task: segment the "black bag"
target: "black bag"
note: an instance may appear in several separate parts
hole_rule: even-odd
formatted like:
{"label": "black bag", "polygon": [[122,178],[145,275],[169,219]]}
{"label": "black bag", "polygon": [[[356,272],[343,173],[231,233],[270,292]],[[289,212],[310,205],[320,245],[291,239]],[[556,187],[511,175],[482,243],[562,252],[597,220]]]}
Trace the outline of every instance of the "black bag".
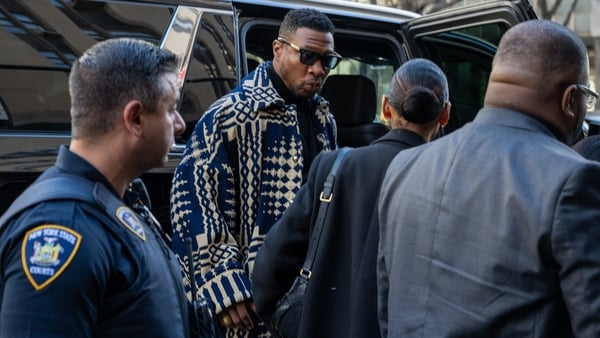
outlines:
{"label": "black bag", "polygon": [[276,332],[280,337],[291,338],[297,337],[303,309],[304,296],[308,279],[303,276],[297,276],[294,281],[289,291],[285,294],[283,298],[278,301],[276,305],[276,310],[272,318],[273,326]]}
{"label": "black bag", "polygon": [[306,258],[303,267],[287,293],[277,302],[275,311],[271,319],[270,325],[272,330],[276,336],[284,338],[294,338],[298,337],[299,330],[303,309],[304,297],[306,288],[311,275],[312,266],[317,250],[319,241],[327,211],[328,206],[332,199],[332,195],[336,172],[342,160],[350,148],[346,147],[340,150],[324,183],[320,198],[320,205],[313,229],[313,235],[310,242]]}

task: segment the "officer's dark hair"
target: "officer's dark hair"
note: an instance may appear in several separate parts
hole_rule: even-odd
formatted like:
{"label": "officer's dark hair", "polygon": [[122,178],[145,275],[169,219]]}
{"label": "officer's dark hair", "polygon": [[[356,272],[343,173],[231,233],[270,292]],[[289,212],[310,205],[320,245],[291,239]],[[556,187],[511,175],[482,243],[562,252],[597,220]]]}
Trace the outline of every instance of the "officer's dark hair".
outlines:
{"label": "officer's dark hair", "polygon": [[285,16],[280,26],[279,32],[279,36],[289,38],[294,35],[297,29],[302,28],[308,28],[316,31],[330,33],[334,33],[334,26],[330,19],[324,14],[314,9],[307,8],[290,10]]}
{"label": "officer's dark hair", "polygon": [[175,73],[177,65],[177,56],[169,51],[142,40],[126,38],[104,40],[89,49],[73,64],[69,78],[69,88],[71,99],[71,114],[72,138],[86,138],[105,134],[112,128],[116,119],[126,104],[132,100],[139,100],[143,105],[145,110],[152,112],[156,109],[160,100],[170,88],[165,88],[161,79],[166,73]]}
{"label": "officer's dark hair", "polygon": [[391,106],[408,121],[422,124],[432,122],[437,120],[443,110],[445,104],[449,99],[449,90],[446,76],[440,68],[434,63],[426,59],[417,58],[406,62],[398,68],[394,74],[390,85],[388,97]]}

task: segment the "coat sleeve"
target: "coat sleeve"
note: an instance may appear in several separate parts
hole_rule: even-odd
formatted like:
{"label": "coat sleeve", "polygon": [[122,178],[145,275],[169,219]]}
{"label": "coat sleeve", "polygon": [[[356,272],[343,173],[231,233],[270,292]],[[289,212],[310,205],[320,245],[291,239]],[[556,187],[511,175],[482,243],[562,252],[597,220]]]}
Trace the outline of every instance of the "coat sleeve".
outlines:
{"label": "coat sleeve", "polygon": [[189,295],[191,295],[190,273],[188,267],[188,257],[185,244],[186,237],[192,239],[194,270],[194,278],[199,293],[213,302],[217,314],[233,304],[252,298],[249,278],[240,259],[243,255],[234,235],[235,230],[236,204],[235,164],[230,163],[228,151],[228,130],[224,127],[226,102],[213,104],[221,111],[208,111],[196,125],[183,157],[174,174],[171,196],[171,218],[173,225],[172,247],[184,273],[184,284]]}
{"label": "coat sleeve", "polygon": [[257,254],[252,275],[252,281],[255,305],[259,318],[268,324],[275,310],[277,301],[288,291],[303,264],[307,251],[311,230],[311,223],[319,206],[319,200],[314,196],[321,191],[315,191],[315,187],[322,186],[323,179],[319,179],[320,185],[316,182],[318,176],[317,172],[321,172],[323,153],[316,157],[311,167],[306,184],[302,186],[293,202],[284,213],[281,218],[270,230]]}
{"label": "coat sleeve", "polygon": [[559,266],[559,273],[562,295],[570,316],[572,328],[575,336],[582,337],[600,336],[600,245],[600,180],[600,166],[594,163],[581,170],[574,171],[564,185],[558,201],[557,212],[554,222],[552,233],[552,251],[555,259]]}

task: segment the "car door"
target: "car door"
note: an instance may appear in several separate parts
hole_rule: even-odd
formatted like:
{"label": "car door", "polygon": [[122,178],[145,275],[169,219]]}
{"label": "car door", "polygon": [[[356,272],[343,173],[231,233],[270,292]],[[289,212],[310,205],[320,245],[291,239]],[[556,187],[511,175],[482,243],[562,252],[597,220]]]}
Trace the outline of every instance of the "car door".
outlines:
{"label": "car door", "polygon": [[411,58],[420,57],[432,60],[442,68],[448,79],[452,105],[451,119],[445,130],[446,133],[455,130],[473,119],[482,105],[491,68],[491,63],[501,36],[511,27],[520,22],[538,18],[530,4],[526,1],[516,1],[494,1],[476,4],[458,8],[446,10],[407,21],[403,25],[401,34],[404,39],[406,52]]}
{"label": "car door", "polygon": [[[169,152],[169,161],[164,167],[155,169],[142,176],[150,193],[153,204],[153,211],[163,226],[166,233],[171,233],[169,207],[172,174],[182,156],[197,121],[213,102],[233,89],[238,82],[239,58],[235,38],[235,26],[234,15],[231,4],[227,2],[208,1],[200,3],[191,3],[187,5],[179,5],[175,8],[171,21],[162,38],[160,45],[178,55],[179,59],[178,71],[181,88],[181,97],[178,109],[186,124],[186,131],[176,139]],[[180,1],[168,0],[177,3]]]}
{"label": "car door", "polygon": [[[77,57],[96,42],[118,37],[135,37],[158,45],[170,21],[176,4],[129,1],[97,0],[61,1],[0,0],[0,192],[0,214],[4,212],[16,197],[46,169],[54,163],[59,145],[70,143],[70,103],[68,87],[68,79],[71,65]],[[170,182],[170,177],[161,175],[162,180]],[[149,187],[152,193],[160,188]]]}

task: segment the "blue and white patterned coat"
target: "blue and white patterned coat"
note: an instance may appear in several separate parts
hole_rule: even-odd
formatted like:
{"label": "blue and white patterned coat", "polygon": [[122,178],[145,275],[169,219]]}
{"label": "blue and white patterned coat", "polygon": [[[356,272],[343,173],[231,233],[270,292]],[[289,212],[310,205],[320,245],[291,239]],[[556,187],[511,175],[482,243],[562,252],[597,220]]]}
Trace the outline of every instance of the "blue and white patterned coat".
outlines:
{"label": "blue and white patterned coat", "polygon": [[[240,85],[211,105],[196,125],[183,157],[174,174],[171,201],[171,217],[173,225],[173,247],[185,275],[184,282],[189,296],[191,292],[185,240],[192,237],[195,277],[200,293],[212,301],[217,314],[234,303],[252,298],[249,277],[257,251],[262,244],[265,235],[290,204],[301,185],[303,162],[302,141],[298,125],[296,106],[285,103],[274,87],[268,76],[265,64],[261,64],[256,70],[243,79]],[[315,96],[312,106],[315,112],[310,114],[320,149],[326,151],[334,149],[336,136],[335,122],[326,102],[321,96]],[[258,336],[259,332],[228,332],[227,336]],[[252,331],[267,331],[262,325]]]}

